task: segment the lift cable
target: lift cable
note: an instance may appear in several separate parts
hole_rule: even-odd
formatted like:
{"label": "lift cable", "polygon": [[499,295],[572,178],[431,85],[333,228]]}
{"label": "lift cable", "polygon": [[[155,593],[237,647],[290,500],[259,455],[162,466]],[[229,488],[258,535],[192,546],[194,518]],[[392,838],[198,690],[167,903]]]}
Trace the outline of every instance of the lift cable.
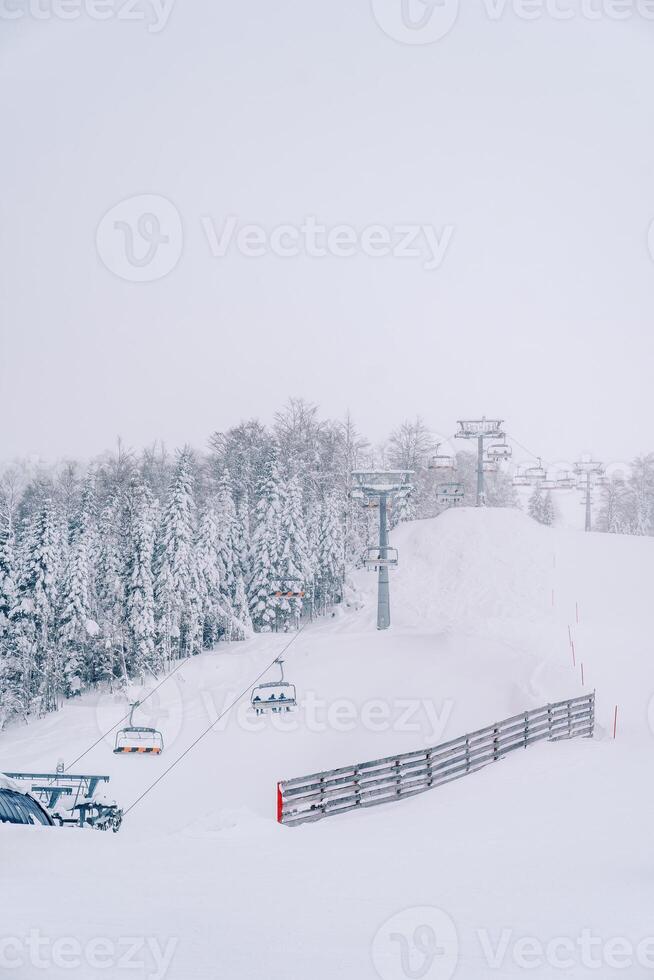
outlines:
{"label": "lift cable", "polygon": [[[109,729],[105,732],[72,762],[63,771],[67,772],[99,744],[119,726],[125,721],[131,717],[129,712],[120,719]],[[139,705],[142,704],[155,694],[166,681],[171,677],[185,664],[192,658],[187,657],[179,661],[179,662],[162,680],[139,701]]]}
{"label": "lift cable", "polygon": [[305,626],[302,626],[284,647],[275,657],[234,699],[220,714],[157,778],[130,805],[124,812],[124,817],[128,814],[151,792],[198,744],[218,723],[257,683],[273,666],[276,662],[291,646],[304,630]]}

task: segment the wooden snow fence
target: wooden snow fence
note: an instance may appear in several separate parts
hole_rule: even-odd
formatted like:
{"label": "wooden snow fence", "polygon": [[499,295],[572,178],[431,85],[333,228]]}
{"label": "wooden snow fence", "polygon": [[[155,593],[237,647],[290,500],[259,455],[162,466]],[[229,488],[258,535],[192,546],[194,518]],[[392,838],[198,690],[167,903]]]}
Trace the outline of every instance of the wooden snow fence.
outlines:
{"label": "wooden snow fence", "polygon": [[555,741],[577,737],[592,737],[594,732],[595,697],[593,693],[525,712],[434,747],[278,782],[277,797],[277,818],[280,823],[294,825],[417,795],[467,775],[498,761],[509,753],[543,740]]}

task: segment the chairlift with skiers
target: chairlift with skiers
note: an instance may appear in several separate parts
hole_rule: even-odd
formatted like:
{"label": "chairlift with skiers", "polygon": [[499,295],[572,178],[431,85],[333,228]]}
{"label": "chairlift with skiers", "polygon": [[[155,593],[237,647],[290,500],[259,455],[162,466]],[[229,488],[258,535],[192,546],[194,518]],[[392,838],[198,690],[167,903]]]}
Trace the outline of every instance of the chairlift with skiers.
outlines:
{"label": "chairlift with skiers", "polygon": [[287,712],[297,707],[296,687],[284,679],[284,661],[278,657],[274,662],[280,667],[280,681],[272,681],[257,685],[253,690],[251,696],[251,705],[257,715],[268,713],[278,713]]}
{"label": "chairlift with skiers", "polygon": [[381,549],[378,547],[368,547],[364,556],[364,566],[369,570],[377,570],[384,567],[391,568],[397,568],[399,563],[399,556],[396,548],[388,547]]}
{"label": "chairlift with skiers", "polygon": [[465,496],[464,484],[457,482],[450,482],[439,485],[437,492],[437,499],[439,503],[450,505],[455,505],[461,503]]}

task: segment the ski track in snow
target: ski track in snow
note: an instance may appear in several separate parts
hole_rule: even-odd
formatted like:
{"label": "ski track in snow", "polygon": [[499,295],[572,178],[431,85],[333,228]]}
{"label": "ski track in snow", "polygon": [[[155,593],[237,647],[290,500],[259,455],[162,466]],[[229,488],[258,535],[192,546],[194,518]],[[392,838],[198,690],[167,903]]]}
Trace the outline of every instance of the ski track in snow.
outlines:
{"label": "ski track in snow", "polygon": [[[33,928],[53,938],[148,937],[177,943],[166,977],[172,980],[300,980],[377,977],[371,943],[383,922],[402,909],[428,905],[444,910],[457,927],[459,951],[456,978],[519,977],[525,973],[508,952],[497,970],[486,963],[478,931],[535,937],[545,944],[555,936],[576,940],[587,926],[605,942],[620,936],[636,943],[654,932],[651,911],[652,886],[650,766],[654,744],[647,717],[653,685],[650,590],[654,569],[654,541],[539,527],[518,511],[462,509],[402,526],[393,535],[401,567],[391,578],[392,630],[375,631],[375,575],[355,573],[364,604],[306,628],[287,651],[286,671],[304,704],[280,723],[235,709],[129,814],[119,834],[0,826],[2,936],[23,937]],[[532,747],[478,773],[420,797],[292,829],[275,824],[276,780],[434,744],[529,708],[582,693],[579,663],[584,663],[587,690],[597,689],[597,738]],[[138,719],[163,729],[167,747],[162,757],[112,755],[113,736],[89,752],[74,770],[110,774],[109,794],[128,807],[290,640],[288,635],[261,636],[194,658],[169,679]],[[68,764],[127,711],[123,698],[87,694],[40,721],[11,727],[0,739],[0,770],[53,770],[60,756]],[[529,971],[533,977],[646,976],[644,968],[591,970],[577,958],[566,972],[546,965]],[[140,969],[50,968],[50,977],[154,977],[154,965],[144,962]],[[372,701],[384,702],[394,723],[377,732],[363,721]],[[29,962],[13,975],[32,979],[44,972]],[[611,738],[614,704],[620,705],[618,740]],[[410,725],[398,726],[408,702],[415,708]],[[348,704],[350,722],[338,722],[338,701]],[[567,627],[576,643],[577,669],[573,669]],[[443,970],[425,975],[441,980],[452,975]]]}

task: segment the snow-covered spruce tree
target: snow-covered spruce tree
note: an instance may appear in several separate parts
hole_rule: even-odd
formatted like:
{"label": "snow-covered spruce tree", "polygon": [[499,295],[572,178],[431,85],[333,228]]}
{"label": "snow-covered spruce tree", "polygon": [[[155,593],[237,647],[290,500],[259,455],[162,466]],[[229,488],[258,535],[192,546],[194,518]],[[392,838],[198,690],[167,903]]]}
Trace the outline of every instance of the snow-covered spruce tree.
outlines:
{"label": "snow-covered spruce tree", "polygon": [[155,673],[163,666],[163,660],[155,646],[155,618],[153,565],[156,510],[150,489],[139,478],[135,478],[129,489],[128,512],[128,556],[125,581],[126,641],[125,659],[129,676],[143,676],[146,672]]}
{"label": "snow-covered spruce tree", "polygon": [[15,546],[13,527],[10,514],[0,512],[0,731],[11,717],[22,712],[26,709],[22,699],[24,691],[22,678],[21,661],[16,648],[14,615],[17,607],[17,592]]}
{"label": "snow-covered spruce tree", "polygon": [[179,454],[163,512],[156,549],[155,597],[157,626],[157,643],[160,657],[163,662],[197,653],[201,647],[202,598],[195,551],[196,527],[196,509],[194,496],[193,455],[187,447]]}
{"label": "snow-covered spruce tree", "polygon": [[528,506],[528,512],[531,517],[539,523],[549,526],[553,525],[555,520],[555,508],[551,492],[543,493],[541,486],[537,484],[529,499]]}
{"label": "snow-covered spruce tree", "polygon": [[63,545],[61,538],[61,524],[52,499],[46,496],[28,517],[21,549],[17,607],[13,618],[16,625],[15,648],[21,662],[23,685],[22,701],[26,705],[34,704],[39,713],[57,709],[57,695],[63,687],[56,641],[55,619],[60,567],[60,556]]}
{"label": "snow-covered spruce tree", "polygon": [[70,546],[62,577],[57,639],[61,650],[64,690],[67,696],[79,692],[85,684],[96,680],[95,667],[95,654],[98,647],[97,601],[95,593],[98,544],[95,484],[95,475],[91,472],[84,482],[78,508],[71,514],[69,520]]}
{"label": "snow-covered spruce tree", "polygon": [[68,696],[80,692],[84,684],[89,650],[89,641],[96,635],[97,625],[91,625],[90,606],[90,585],[89,560],[86,537],[80,533],[71,546],[62,577],[60,609],[57,634],[57,639],[61,654],[62,677],[64,694]]}
{"label": "snow-covered spruce tree", "polygon": [[[311,587],[311,564],[304,517],[302,487],[299,479],[296,474],[289,481],[283,498],[280,525],[280,575],[282,592],[303,592],[308,593]],[[279,615],[281,624],[285,630],[299,622],[302,612],[303,602],[301,598],[285,598],[279,601]]]}
{"label": "snow-covered spruce tree", "polygon": [[336,493],[332,493],[326,497],[321,509],[318,548],[317,580],[320,599],[324,602],[333,602],[340,598],[342,593],[344,566],[344,538],[342,516],[342,506]]}
{"label": "snow-covered spruce tree", "polygon": [[102,642],[96,653],[94,661],[94,675],[99,680],[111,680],[127,676],[127,665],[125,657],[125,600],[128,553],[128,522],[127,493],[113,490],[99,517],[98,542],[98,557],[96,583],[98,610],[98,621]]}
{"label": "snow-covered spruce tree", "polygon": [[250,613],[254,629],[263,632],[270,632],[276,624],[278,601],[272,593],[281,589],[281,523],[282,490],[277,451],[274,447],[270,452],[259,488],[257,505],[254,517],[254,528],[251,541],[250,560],[251,575],[248,586]]}

